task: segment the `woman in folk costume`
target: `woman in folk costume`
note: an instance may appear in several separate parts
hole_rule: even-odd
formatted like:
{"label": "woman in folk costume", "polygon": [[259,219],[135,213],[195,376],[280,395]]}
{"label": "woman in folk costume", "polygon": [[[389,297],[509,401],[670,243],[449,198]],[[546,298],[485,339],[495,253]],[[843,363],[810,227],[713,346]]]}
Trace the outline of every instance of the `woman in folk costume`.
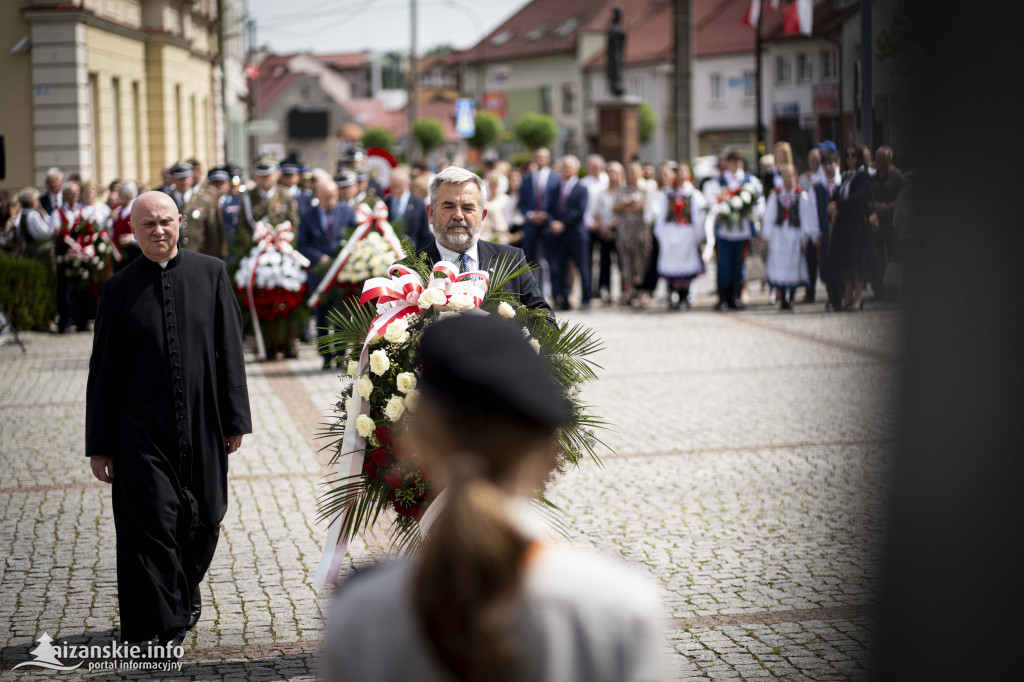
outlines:
{"label": "woman in folk costume", "polygon": [[322,648],[324,681],[383,682],[392,680],[510,682],[580,682],[657,681],[667,679],[661,632],[665,626],[658,592],[643,574],[623,562],[558,541],[538,518],[529,500],[554,463],[558,428],[569,416],[568,407],[545,359],[534,351],[518,330],[493,316],[457,316],[431,324],[420,337],[421,399],[411,413],[410,438],[446,487],[447,502],[416,555],[358,573],[339,587],[328,610],[328,625]]}
{"label": "woman in folk costume", "polygon": [[688,295],[692,280],[705,272],[702,252],[708,238],[705,231],[706,199],[693,185],[691,172],[688,164],[681,164],[675,169],[674,180],[663,194],[656,219],[654,232],[660,246],[658,258],[658,274],[666,279],[669,289],[669,308],[677,310],[684,306],[689,309]]}
{"label": "woman in folk costume", "polygon": [[796,288],[808,284],[809,276],[805,254],[808,248],[818,248],[820,241],[817,212],[811,195],[795,184],[796,172],[792,164],[785,164],[779,167],[782,186],[774,191],[767,202],[762,228],[762,236],[768,246],[768,255],[766,265],[766,277],[773,288],[778,290],[781,298],[780,310],[792,310]]}

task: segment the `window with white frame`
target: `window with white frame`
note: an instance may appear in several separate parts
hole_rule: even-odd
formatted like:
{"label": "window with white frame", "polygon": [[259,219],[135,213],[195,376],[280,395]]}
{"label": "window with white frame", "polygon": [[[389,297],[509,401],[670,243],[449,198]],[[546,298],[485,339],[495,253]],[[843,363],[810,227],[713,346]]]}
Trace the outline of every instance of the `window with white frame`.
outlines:
{"label": "window with white frame", "polygon": [[775,61],[775,84],[782,85],[790,84],[793,79],[791,58],[787,55],[778,55]]}
{"label": "window with white frame", "polygon": [[748,71],[743,71],[744,85],[744,91],[743,96],[744,100],[754,100],[756,96],[756,75],[754,71]]}
{"label": "window with white frame", "polygon": [[722,78],[720,74],[710,74],[709,81],[710,101],[716,103],[723,101],[723,97]]}
{"label": "window with white frame", "polygon": [[797,82],[804,83],[812,81],[813,72],[813,61],[811,55],[805,52],[801,52],[797,54],[796,63],[797,65],[796,70]]}
{"label": "window with white frame", "polygon": [[837,51],[833,48],[828,48],[821,51],[822,80],[835,80],[838,76],[838,58]]}

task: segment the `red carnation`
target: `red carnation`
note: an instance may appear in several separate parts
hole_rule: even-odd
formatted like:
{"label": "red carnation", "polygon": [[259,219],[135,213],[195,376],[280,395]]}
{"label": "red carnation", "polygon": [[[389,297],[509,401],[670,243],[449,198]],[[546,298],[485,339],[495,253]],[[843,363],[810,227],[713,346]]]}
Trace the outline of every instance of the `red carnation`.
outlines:
{"label": "red carnation", "polygon": [[425,510],[423,506],[417,505],[411,509],[409,515],[418,522],[421,518]]}
{"label": "red carnation", "polygon": [[404,505],[399,503],[395,503],[394,507],[396,512],[400,515],[405,516],[413,516],[413,509]]}
{"label": "red carnation", "polygon": [[388,470],[385,475],[385,479],[388,484],[397,489],[402,487],[404,482],[404,475],[401,470],[392,468]]}
{"label": "red carnation", "polygon": [[363,472],[371,478],[376,478],[377,472],[377,465],[372,461],[368,460],[363,463]]}
{"label": "red carnation", "polygon": [[379,443],[384,446],[390,445],[393,440],[393,434],[390,428],[386,427],[377,427],[375,431],[376,437]]}
{"label": "red carnation", "polygon": [[371,458],[374,463],[379,466],[386,466],[389,462],[388,452],[383,448],[374,448],[371,453]]}
{"label": "red carnation", "polygon": [[397,496],[395,489],[390,489],[387,494],[387,499],[392,502],[396,502]]}

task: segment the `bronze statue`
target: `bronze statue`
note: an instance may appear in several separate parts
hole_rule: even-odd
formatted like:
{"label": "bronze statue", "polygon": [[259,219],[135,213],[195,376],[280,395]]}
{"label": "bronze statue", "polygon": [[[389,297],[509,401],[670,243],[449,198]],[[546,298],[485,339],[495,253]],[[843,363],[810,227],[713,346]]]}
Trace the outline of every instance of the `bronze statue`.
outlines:
{"label": "bronze statue", "polygon": [[624,52],[626,35],[621,26],[622,6],[616,5],[613,9],[612,20],[607,31],[607,75],[609,90],[613,96],[620,97],[625,94],[624,73]]}

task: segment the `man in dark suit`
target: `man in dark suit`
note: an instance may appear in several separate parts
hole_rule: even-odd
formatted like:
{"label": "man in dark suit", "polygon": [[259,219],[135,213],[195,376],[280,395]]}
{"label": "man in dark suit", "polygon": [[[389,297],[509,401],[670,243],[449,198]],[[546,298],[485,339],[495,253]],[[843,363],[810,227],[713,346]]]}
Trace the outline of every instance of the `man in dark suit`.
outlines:
{"label": "man in dark suit", "polygon": [[46,185],[46,192],[40,195],[40,207],[48,218],[53,212],[62,207],[63,201],[62,194],[64,179],[63,173],[58,167],[50,167],[47,172],[45,181]]}
{"label": "man in dark suit", "polygon": [[581,309],[585,310],[590,308],[591,286],[589,265],[590,237],[584,221],[589,195],[588,188],[578,181],[580,162],[573,154],[560,158],[557,168],[562,184],[551,211],[550,234],[544,238],[544,249],[548,259],[552,292],[556,307],[561,310],[570,310],[569,260],[575,264],[580,276],[581,291]]}
{"label": "man in dark suit", "polygon": [[529,262],[538,264],[537,253],[537,244],[548,232],[550,224],[550,213],[551,203],[556,199],[562,182],[550,167],[550,151],[542,147],[534,151],[534,164],[536,168],[524,177],[519,194],[518,207],[525,219],[521,244]]}
{"label": "man in dark suit", "polygon": [[[424,250],[434,262],[445,260],[456,263],[461,271],[488,269],[504,258],[510,259],[517,268],[527,262],[523,252],[520,248],[479,240],[481,222],[486,214],[483,200],[485,191],[482,179],[470,171],[454,166],[450,166],[434,176],[430,184],[430,201],[426,209],[434,231],[434,241]],[[520,302],[527,307],[551,310],[540,289],[532,272],[528,272],[507,282],[503,288],[518,295]]]}
{"label": "man in dark suit", "polygon": [[385,199],[389,214],[389,222],[393,225],[400,227],[404,237],[410,241],[416,250],[423,250],[433,242],[433,235],[430,228],[424,200],[411,193],[408,171],[403,168],[397,168],[390,174],[390,193]]}
{"label": "man in dark suit", "polygon": [[[821,277],[826,286],[828,298],[825,310],[837,310],[842,307],[843,281],[835,282],[826,269],[824,263],[828,250],[831,233],[832,220],[828,214],[828,205],[832,200],[840,185],[840,178],[837,171],[838,159],[832,152],[821,148],[821,165],[824,181],[815,183],[811,188],[816,204],[821,235],[820,259],[816,256],[813,261],[816,270],[820,261],[821,269]],[[817,273],[811,271],[810,278],[813,283]],[[808,258],[809,268],[812,260]]]}
{"label": "man in dark suit", "polygon": [[[355,217],[351,208],[339,199],[339,192],[336,182],[324,180],[318,183],[317,191],[318,205],[310,207],[301,217],[295,246],[310,262],[307,277],[308,294],[312,293],[318,286],[343,245],[343,230],[355,224]],[[336,302],[335,297],[330,294],[322,297],[315,311],[317,338],[327,334],[327,313]],[[323,369],[330,368],[334,355],[325,355],[323,359]]]}

